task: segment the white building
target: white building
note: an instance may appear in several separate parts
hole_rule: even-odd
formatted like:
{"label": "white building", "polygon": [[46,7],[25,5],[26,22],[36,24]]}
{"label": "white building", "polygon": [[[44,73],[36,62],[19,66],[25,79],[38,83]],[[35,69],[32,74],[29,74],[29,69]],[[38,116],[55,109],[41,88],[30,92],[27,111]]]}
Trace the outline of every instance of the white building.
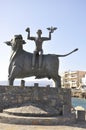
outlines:
{"label": "white building", "polygon": [[[61,77],[63,79],[61,80],[62,82],[61,81],[62,87],[67,88],[80,88],[78,87],[82,86],[82,82],[83,84],[85,83],[86,85],[86,71],[65,71]],[[84,81],[82,81],[82,80],[83,80]]]}
{"label": "white building", "polygon": [[82,85],[86,85],[86,73],[84,78],[83,76],[82,79]]}

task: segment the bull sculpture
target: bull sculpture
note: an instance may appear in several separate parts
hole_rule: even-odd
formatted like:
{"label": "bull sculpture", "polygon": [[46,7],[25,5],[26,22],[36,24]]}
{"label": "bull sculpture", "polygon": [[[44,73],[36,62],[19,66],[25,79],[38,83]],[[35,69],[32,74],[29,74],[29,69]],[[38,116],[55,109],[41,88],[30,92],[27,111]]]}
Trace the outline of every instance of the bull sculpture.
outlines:
{"label": "bull sculpture", "polygon": [[52,79],[55,83],[55,87],[60,88],[61,86],[61,79],[58,73],[59,65],[59,57],[64,57],[69,55],[74,52],[78,50],[79,49],[75,49],[69,53],[64,55],[59,55],[51,54],[43,55],[43,57],[42,66],[40,70],[38,68],[39,55],[36,56],[36,64],[34,69],[32,69],[32,62],[33,54],[29,52],[27,52],[24,50],[23,49],[23,44],[25,44],[25,42],[22,37],[22,35],[15,35],[13,39],[11,41],[7,41],[5,42],[6,44],[11,46],[12,48],[12,53],[10,58],[10,62],[8,72],[9,73],[8,77],[9,85],[13,85],[13,83],[16,77],[17,78],[23,78],[32,76],[36,76],[37,79],[44,78]]}

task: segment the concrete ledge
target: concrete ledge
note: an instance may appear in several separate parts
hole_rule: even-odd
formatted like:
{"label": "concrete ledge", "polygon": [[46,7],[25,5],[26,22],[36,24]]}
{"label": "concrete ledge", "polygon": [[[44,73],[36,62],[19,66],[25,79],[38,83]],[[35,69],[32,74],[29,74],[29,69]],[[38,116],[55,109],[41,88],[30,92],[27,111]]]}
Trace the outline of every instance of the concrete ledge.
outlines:
{"label": "concrete ledge", "polygon": [[3,123],[16,124],[20,124],[24,125],[22,124],[27,125],[58,125],[69,124],[77,122],[76,121],[75,116],[73,115],[71,115],[67,117],[62,116],[52,117],[25,117],[19,116],[9,115],[4,113],[0,113],[0,122]]}

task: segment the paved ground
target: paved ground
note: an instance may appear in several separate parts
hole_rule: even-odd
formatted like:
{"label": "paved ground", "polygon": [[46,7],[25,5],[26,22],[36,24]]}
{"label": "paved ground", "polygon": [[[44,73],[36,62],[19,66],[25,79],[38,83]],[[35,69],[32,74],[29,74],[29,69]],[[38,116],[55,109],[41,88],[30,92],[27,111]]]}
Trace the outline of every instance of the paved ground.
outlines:
{"label": "paved ground", "polygon": [[60,125],[54,126],[45,126],[39,125],[41,126],[35,125],[20,125],[8,124],[0,123],[0,130],[86,130],[86,122],[79,122],[81,123],[71,125],[69,126],[64,126],[66,125],[60,126],[62,125],[58,126]]}

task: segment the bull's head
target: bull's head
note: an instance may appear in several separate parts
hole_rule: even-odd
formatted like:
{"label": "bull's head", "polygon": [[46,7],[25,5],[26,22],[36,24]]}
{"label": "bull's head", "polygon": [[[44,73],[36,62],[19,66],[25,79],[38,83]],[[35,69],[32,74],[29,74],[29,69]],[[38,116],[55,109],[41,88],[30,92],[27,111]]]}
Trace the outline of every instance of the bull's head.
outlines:
{"label": "bull's head", "polygon": [[21,48],[22,48],[22,44],[23,44],[27,43],[23,40],[22,35],[18,34],[20,35],[14,35],[14,38],[9,41],[4,42],[8,45],[12,46],[12,50],[16,51],[14,50]]}

